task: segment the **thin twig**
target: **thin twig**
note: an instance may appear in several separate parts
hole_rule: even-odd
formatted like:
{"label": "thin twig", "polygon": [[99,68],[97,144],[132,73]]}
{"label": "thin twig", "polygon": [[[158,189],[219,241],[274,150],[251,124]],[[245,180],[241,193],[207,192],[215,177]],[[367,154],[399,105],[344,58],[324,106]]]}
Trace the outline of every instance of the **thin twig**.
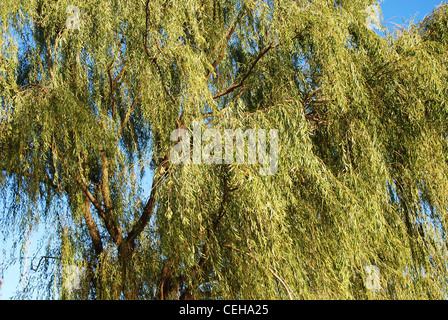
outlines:
{"label": "thin twig", "polygon": [[43,259],[50,259],[61,260],[61,259],[57,257],[47,256],[42,256],[40,259],[36,268],[33,268],[33,265],[31,261],[31,270],[37,272]]}

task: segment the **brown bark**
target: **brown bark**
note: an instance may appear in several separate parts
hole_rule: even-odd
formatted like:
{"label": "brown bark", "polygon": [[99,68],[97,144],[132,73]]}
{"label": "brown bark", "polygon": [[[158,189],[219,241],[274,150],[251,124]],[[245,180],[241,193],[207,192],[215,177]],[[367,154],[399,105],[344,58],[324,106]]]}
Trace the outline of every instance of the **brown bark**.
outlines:
{"label": "brown bark", "polygon": [[93,246],[96,256],[100,255],[103,249],[103,246],[100,234],[97,226],[94,220],[93,219],[91,212],[91,202],[85,195],[84,200],[84,219],[88,229],[89,233],[90,236],[93,243]]}

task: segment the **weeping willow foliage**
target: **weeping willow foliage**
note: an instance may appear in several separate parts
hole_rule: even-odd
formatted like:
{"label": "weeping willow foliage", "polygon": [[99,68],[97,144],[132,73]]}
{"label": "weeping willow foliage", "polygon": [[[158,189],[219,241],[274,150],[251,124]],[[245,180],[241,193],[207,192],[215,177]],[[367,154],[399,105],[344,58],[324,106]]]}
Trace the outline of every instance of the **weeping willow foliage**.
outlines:
{"label": "weeping willow foliage", "polygon": [[[377,4],[374,0],[307,1],[215,0],[84,0],[30,1],[3,0],[0,6],[0,87],[1,97],[0,154],[2,198],[1,225],[5,245],[11,241],[23,259],[28,243],[38,226],[42,235],[34,260],[41,258],[41,265],[30,270],[21,297],[31,296],[70,299],[437,299],[447,297],[448,149],[448,71],[448,6],[442,5],[420,23],[382,37],[368,26],[368,7]],[[192,121],[201,120],[204,129],[279,129],[278,171],[273,175],[259,175],[260,164],[171,164],[169,154],[174,144],[169,137],[174,129],[192,130]],[[366,265],[379,268],[379,287],[372,291],[367,285]],[[79,28],[66,27],[69,5],[79,7]],[[80,276],[79,287],[69,289],[69,266],[77,266]]]}

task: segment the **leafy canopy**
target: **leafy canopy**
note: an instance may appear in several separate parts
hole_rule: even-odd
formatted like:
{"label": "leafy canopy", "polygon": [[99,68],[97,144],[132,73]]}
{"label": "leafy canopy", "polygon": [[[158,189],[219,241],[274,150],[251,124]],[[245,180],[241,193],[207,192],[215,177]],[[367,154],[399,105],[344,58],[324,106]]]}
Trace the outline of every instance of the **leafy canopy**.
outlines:
{"label": "leafy canopy", "polygon": [[[2,197],[1,226],[4,239],[12,239],[23,259],[27,245],[38,225],[44,227],[35,258],[43,263],[29,273],[29,281],[19,295],[81,299],[261,298],[266,299],[377,299],[446,298],[447,283],[448,149],[447,138],[447,5],[441,5],[421,23],[381,37],[369,25],[374,0],[307,1],[229,0],[122,0],[28,0],[3,0],[0,6],[0,156]],[[171,132],[176,129],[192,130],[192,121],[201,119],[204,129],[279,129],[278,173],[270,176],[259,175],[259,165],[240,164],[212,165],[201,164],[175,165],[170,162]],[[372,291],[367,284],[367,266],[377,266],[380,288]],[[79,28],[66,27],[68,6],[79,7]],[[73,265],[78,267],[82,278],[78,290],[66,285]]]}

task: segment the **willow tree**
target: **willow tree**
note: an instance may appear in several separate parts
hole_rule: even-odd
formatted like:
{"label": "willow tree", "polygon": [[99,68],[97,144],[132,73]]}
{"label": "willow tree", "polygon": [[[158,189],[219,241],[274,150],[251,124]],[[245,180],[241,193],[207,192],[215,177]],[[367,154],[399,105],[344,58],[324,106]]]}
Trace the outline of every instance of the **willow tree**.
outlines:
{"label": "willow tree", "polygon": [[[2,232],[18,248],[25,248],[39,225],[44,228],[22,298],[36,290],[40,297],[95,299],[254,299],[397,299],[446,297],[448,280],[446,235],[448,211],[447,158],[447,8],[442,5],[421,23],[382,37],[370,27],[373,0],[308,1],[214,0],[138,1],[94,0],[20,1],[4,0],[0,6],[1,182],[3,193]],[[194,132],[193,123],[200,123],[203,129],[278,129],[278,169],[271,175],[260,174],[261,163],[174,163],[171,157],[173,132]],[[77,267],[80,286],[69,286],[74,277],[67,270]],[[23,258],[25,249],[16,254]]]}

